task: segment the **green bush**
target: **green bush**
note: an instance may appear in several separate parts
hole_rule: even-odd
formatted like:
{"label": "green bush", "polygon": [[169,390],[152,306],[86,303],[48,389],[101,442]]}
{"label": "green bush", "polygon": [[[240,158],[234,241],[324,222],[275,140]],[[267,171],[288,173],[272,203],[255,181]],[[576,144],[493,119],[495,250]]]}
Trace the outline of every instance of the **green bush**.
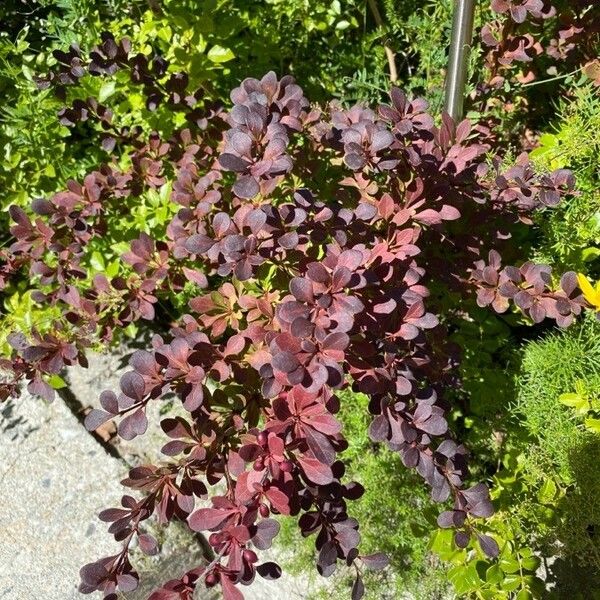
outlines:
{"label": "green bush", "polygon": [[[600,545],[597,534],[600,529],[600,434],[584,427],[584,417],[561,402],[561,395],[574,390],[584,382],[587,389],[596,390],[600,388],[600,323],[592,314],[582,323],[565,332],[551,334],[538,341],[530,342],[525,349],[521,376],[518,383],[518,400],[517,409],[529,438],[526,449],[525,476],[531,487],[539,493],[552,486],[563,492],[555,494],[554,517],[543,530],[532,529],[531,536],[546,557],[559,556],[558,567],[563,563],[585,567],[583,574],[570,581],[556,576],[558,590],[564,594],[581,591],[590,586],[599,584],[600,562]],[[516,514],[526,519],[535,514],[537,508],[533,499],[523,502]]]}

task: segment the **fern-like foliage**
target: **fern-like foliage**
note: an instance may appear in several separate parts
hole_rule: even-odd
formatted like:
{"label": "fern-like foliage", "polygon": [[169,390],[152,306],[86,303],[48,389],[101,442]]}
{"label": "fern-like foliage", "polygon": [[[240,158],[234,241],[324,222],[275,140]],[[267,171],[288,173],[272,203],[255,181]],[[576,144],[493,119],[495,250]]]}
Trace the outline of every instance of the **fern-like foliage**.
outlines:
{"label": "fern-like foliage", "polygon": [[[517,409],[523,425],[529,436],[526,446],[526,464],[527,478],[532,488],[541,490],[548,480],[555,480],[564,493],[553,508],[554,515],[549,528],[543,535],[547,556],[556,555],[567,561],[576,562],[594,567],[596,574],[600,566],[600,544],[595,533],[600,530],[600,434],[586,429],[584,419],[560,401],[560,396],[575,389],[583,381],[587,389],[600,389],[600,323],[591,313],[583,322],[567,332],[553,333],[538,341],[530,342],[525,349],[519,386]],[[521,510],[546,510],[538,505]]]}
{"label": "fern-like foliage", "polygon": [[541,241],[537,249],[537,258],[561,268],[569,268],[598,274],[598,267],[592,264],[600,255],[600,173],[598,166],[600,159],[600,96],[598,88],[589,83],[578,88],[570,101],[562,101],[559,110],[559,116],[552,132],[542,135],[539,148],[532,152],[532,157],[540,169],[568,167],[574,171],[580,193],[561,205],[556,211],[545,213],[539,223],[541,228]]}

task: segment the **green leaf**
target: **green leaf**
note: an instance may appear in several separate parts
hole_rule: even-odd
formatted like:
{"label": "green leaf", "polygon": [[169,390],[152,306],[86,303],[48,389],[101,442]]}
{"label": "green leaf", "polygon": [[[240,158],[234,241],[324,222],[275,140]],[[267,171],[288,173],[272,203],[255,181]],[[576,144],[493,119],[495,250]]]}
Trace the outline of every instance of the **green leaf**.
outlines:
{"label": "green leaf", "polygon": [[504,575],[498,564],[494,564],[486,570],[486,582],[492,584],[496,584],[503,580]]}
{"label": "green leaf", "polygon": [[535,572],[539,567],[541,562],[539,558],[535,556],[531,556],[522,560],[522,564],[523,568],[529,571]]}
{"label": "green leaf", "polygon": [[105,264],[104,257],[98,251],[94,251],[91,256],[90,261],[90,265],[95,271],[99,271],[101,272],[105,270]]}
{"label": "green leaf", "polygon": [[567,406],[574,408],[578,414],[584,414],[588,411],[589,407],[589,403],[587,397],[577,393],[566,393],[559,396],[559,402]]}
{"label": "green leaf", "polygon": [[554,499],[556,495],[557,491],[557,487],[555,483],[552,479],[547,479],[542,485],[539,490],[537,495],[538,499],[541,503],[546,504],[551,503]]}
{"label": "green leaf", "polygon": [[475,564],[472,563],[467,566],[460,565],[453,568],[448,571],[448,577],[454,587],[457,594],[464,595],[481,587],[481,580],[477,572]]}
{"label": "green leaf", "polygon": [[520,587],[522,583],[522,579],[519,575],[509,574],[504,579],[501,585],[502,589],[509,591],[514,591]]}
{"label": "green leaf", "polygon": [[222,63],[227,62],[235,58],[235,56],[231,50],[227,48],[218,45],[214,45],[208,52],[208,57],[212,62],[217,63]]}
{"label": "green leaf", "polygon": [[113,261],[106,267],[105,272],[106,276],[110,278],[114,277],[118,274],[120,265],[120,263],[119,259],[117,259]]}
{"label": "green leaf", "polygon": [[116,86],[116,82],[112,79],[104,82],[100,88],[98,95],[98,101],[103,102],[109,98],[115,92]]}
{"label": "green leaf", "polygon": [[600,433],[600,419],[592,418],[586,418],[584,422],[585,426],[588,430],[592,431],[595,433]]}
{"label": "green leaf", "polygon": [[51,387],[56,390],[61,389],[67,387],[67,385],[65,381],[58,375],[54,374],[55,375],[51,375],[48,379],[48,382]]}
{"label": "green leaf", "polygon": [[499,565],[502,570],[506,573],[513,573],[519,571],[519,565],[518,561],[512,558],[508,559],[503,558],[499,561]]}
{"label": "green leaf", "polygon": [[32,72],[30,68],[23,64],[21,66],[21,70],[25,78],[29,81],[33,81],[33,76]]}
{"label": "green leaf", "polygon": [[134,340],[137,335],[138,331],[138,327],[135,323],[131,323],[123,330],[126,336]]}
{"label": "green leaf", "polygon": [[593,261],[600,256],[600,249],[592,246],[583,249],[581,254],[583,262],[589,262]]}

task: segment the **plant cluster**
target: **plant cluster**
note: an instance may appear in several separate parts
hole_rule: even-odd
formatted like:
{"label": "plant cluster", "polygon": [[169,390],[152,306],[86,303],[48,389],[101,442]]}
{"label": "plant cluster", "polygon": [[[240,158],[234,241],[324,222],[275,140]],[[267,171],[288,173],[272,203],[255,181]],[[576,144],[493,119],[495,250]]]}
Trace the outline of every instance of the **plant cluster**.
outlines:
{"label": "plant cluster", "polygon": [[[593,396],[587,391],[596,389],[599,381],[598,358],[598,321],[591,316],[567,331],[551,335],[527,345],[524,356],[522,374],[519,384],[518,410],[529,437],[527,460],[523,464],[528,483],[538,493],[546,492],[550,481],[555,489],[553,502],[545,501],[552,507],[553,515],[538,528],[540,544],[546,556],[556,552],[566,564],[588,566],[592,572],[582,580],[593,581],[598,566],[598,548],[594,530],[597,526],[600,513],[596,500],[599,483],[598,470],[593,466],[600,451],[600,438],[595,427],[596,420],[588,414],[594,407]],[[527,520],[536,519],[536,506],[528,502],[519,508],[512,509],[519,518]],[[583,590],[582,586],[574,585],[574,589]]]}
{"label": "plant cluster", "polygon": [[[467,486],[466,448],[450,439],[441,390],[455,359],[447,346],[423,281],[439,272],[448,285],[479,288],[482,304],[492,297],[510,298],[537,321],[547,316],[566,326],[584,305],[573,274],[566,274],[556,290],[546,268],[528,264],[498,273],[499,257],[492,252],[492,265],[468,265],[496,241],[498,228],[541,207],[555,205],[573,184],[567,171],[538,177],[523,160],[503,174],[499,163],[491,173],[483,162],[487,148],[464,121],[456,125],[446,115],[436,128],[423,100],[411,100],[393,87],[390,106],[317,109],[311,106],[291,77],[247,79],[231,93],[231,111],[197,111],[197,96],[184,73],[170,73],[164,60],[130,54],[130,44],[107,35],[85,60],[77,47],[57,55],[58,65],[40,84],[53,86],[61,97],[86,74],[106,78],[123,69],[144,92],[149,110],[163,103],[184,113],[189,126],[162,140],[156,132],[143,142],[141,131],[113,127],[111,108],[93,99],[67,106],[59,116],[72,127],[93,118],[103,126],[101,142],[108,153],[130,148],[126,169],[107,164],[50,198],[33,201],[34,220],[18,207],[12,208],[14,242],[5,256],[4,277],[25,268],[40,283],[34,297],[61,310],[49,333],[10,336],[14,356],[2,365],[14,375],[3,387],[3,395],[15,395],[22,380],[32,393],[53,397],[45,377],[75,362],[85,365],[85,349],[96,339],[111,340],[114,330],[141,319],[153,320],[156,303],[188,287],[209,292],[190,298],[190,313],[180,317],[167,338],[156,335],[151,350],[135,352],[118,394],[103,392],[102,408],[87,415],[90,429],[118,416],[120,436],[130,440],[147,430],[146,405],[173,393],[180,397],[190,419],[164,419],[161,427],[172,440],[162,451],[178,458],[165,465],[134,468],[124,485],[147,492],[139,501],[125,495],[122,508],[103,513],[123,551],[82,568],[82,592],[129,590],[138,578],[127,556],[132,541],[139,537],[142,549],[155,551],[141,524],[155,511],[162,523],[177,516],[197,531],[209,530],[217,558],[156,592],[154,598],[187,597],[200,578],[209,586],[220,584],[227,599],[241,597],[236,584],[249,584],[256,574],[277,577],[279,566],[259,562],[254,549],[268,548],[279,527],[270,513],[296,516],[304,536],[317,532],[318,570],[331,575],[338,559],[358,567],[353,596],[363,595],[360,567],[385,567],[382,555],[359,555],[358,523],[348,515],[346,502],[362,495],[360,483],[344,481],[344,466],[335,455],[347,445],[335,414],[340,407],[336,392],[347,385],[370,396],[371,439],[384,442],[427,481],[437,502],[453,498],[453,507],[438,516],[440,527],[455,528],[454,543],[463,548],[474,535],[486,555],[498,554],[497,542],[479,531],[473,519],[493,513],[486,485]],[[173,178],[171,202],[180,207],[159,240],[142,233],[131,242],[115,276],[85,277],[86,247],[105,231],[106,215],[127,205],[123,201],[165,186]],[[218,482],[225,490],[212,496],[212,507],[194,510],[194,500]],[[480,239],[454,231],[451,248],[447,241],[454,221]]]}
{"label": "plant cluster", "polygon": [[600,8],[597,3],[588,1],[494,0],[482,11],[477,30],[480,43],[473,64],[475,76],[472,80],[469,107],[480,127],[486,130],[496,144],[529,150],[535,146],[538,132],[545,127],[554,115],[557,98],[571,95],[575,82],[582,80],[596,80],[596,62],[600,40]]}
{"label": "plant cluster", "polygon": [[[490,64],[496,68],[503,65],[508,66],[515,62],[531,63],[534,68],[548,68],[544,61],[534,60],[542,54],[551,61],[564,61],[572,66],[581,65],[596,58],[596,44],[599,31],[597,19],[598,13],[593,4],[585,0],[580,0],[573,2],[546,2],[542,0],[491,0],[491,10],[502,17],[484,26],[482,30],[482,40],[491,49]],[[525,79],[530,81],[536,76],[532,69]],[[501,78],[493,83],[502,84]],[[544,21],[551,23],[544,28]]]}
{"label": "plant cluster", "polygon": [[600,256],[597,246],[600,241],[600,199],[598,170],[597,166],[600,155],[600,144],[594,132],[600,125],[600,100],[595,85],[588,83],[577,88],[571,100],[561,100],[558,118],[550,130],[541,136],[539,146],[531,152],[531,159],[539,170],[552,169],[569,166],[576,176],[578,193],[569,203],[564,204],[537,221],[542,234],[535,248],[536,258],[562,268],[566,267],[597,275],[597,270],[593,269],[594,260]]}
{"label": "plant cluster", "polygon": [[[570,459],[589,466],[593,438],[553,455],[551,438],[533,426],[535,377],[520,382],[524,431],[506,417],[510,382],[500,381],[496,398],[483,391],[494,374],[505,342],[518,334],[521,323],[551,321],[569,327],[585,308],[598,308],[586,278],[571,271],[555,277],[551,268],[537,262],[521,262],[530,244],[557,272],[582,264],[537,251],[530,224],[559,221],[575,202],[572,163],[553,154],[544,171],[525,154],[505,165],[488,110],[515,81],[509,78],[521,60],[537,72],[563,53],[575,66],[593,59],[596,36],[593,5],[586,3],[492,2],[492,9],[506,20],[483,29],[490,47],[488,80],[473,94],[473,108],[484,111],[476,126],[430,116],[426,101],[410,98],[394,86],[386,104],[313,106],[291,76],[244,79],[231,93],[229,111],[220,102],[223,90],[250,64],[268,70],[277,54],[256,32],[265,26],[265,13],[235,10],[230,22],[194,17],[188,23],[185,7],[160,14],[149,10],[135,27],[132,40],[114,35],[121,22],[88,52],[74,42],[66,51],[55,49],[47,73],[39,78],[28,68],[23,71],[42,91],[21,91],[39,103],[40,114],[58,110],[59,123],[41,132],[82,161],[65,161],[68,185],[58,192],[51,168],[40,176],[36,164],[54,164],[33,154],[31,141],[6,147],[13,167],[23,153],[35,174],[35,200],[29,205],[25,181],[9,211],[14,222],[8,247],[0,252],[0,286],[10,295],[10,355],[0,361],[5,376],[0,397],[18,396],[21,387],[50,400],[66,365],[86,366],[86,352],[146,323],[155,334],[149,349],[136,351],[117,391],[106,390],[85,422],[90,430],[113,418],[128,441],[146,432],[148,404],[179,397],[187,416],[166,416],[160,424],[170,441],[161,449],[167,460],[134,468],[123,483],[138,494],[101,513],[122,551],[81,568],[81,592],[103,591],[111,599],[139,583],[129,552],[136,545],[148,555],[158,552],[144,522],[155,514],[161,524],[178,519],[195,531],[208,531],[215,558],[164,584],[151,600],[189,599],[198,585],[219,586],[227,600],[241,599],[240,587],[257,576],[277,578],[282,570],[273,562],[260,562],[258,551],[270,548],[281,519],[297,521],[302,537],[314,535],[318,573],[329,577],[340,562],[352,567],[352,598],[365,594],[363,580],[375,583],[388,559],[375,547],[373,530],[360,529],[361,503],[372,506],[374,492],[353,480],[361,478],[361,462],[351,452],[357,434],[342,415],[362,397],[361,427],[368,422],[369,443],[388,445],[376,458],[389,466],[401,461],[429,485],[432,500],[444,503],[431,549],[451,566],[448,575],[457,592],[487,598],[540,594],[535,546],[558,552],[562,539],[581,549],[582,518],[572,528],[556,524],[579,503],[565,501],[565,489],[582,490],[566,466]],[[335,2],[307,14],[303,2],[271,4],[283,36],[293,40],[291,15],[305,24],[306,39],[292,52],[294,43],[281,41],[283,61],[321,101],[332,91],[354,52],[341,53],[340,64],[326,78],[301,58],[317,37],[325,47],[357,35],[360,9]],[[411,87],[440,79],[424,77],[423,69],[437,69],[445,58],[409,41],[390,47],[387,33],[401,29],[390,2],[383,3],[385,21],[360,42],[378,48],[378,81],[357,74],[341,94],[380,99],[391,52],[405,57],[399,77],[415,77]],[[553,399],[562,428],[569,414],[557,397],[591,380],[589,372],[570,378]],[[594,187],[593,158],[587,153],[575,166]],[[428,6],[413,15],[422,30],[422,22],[445,9]],[[532,439],[549,450],[528,459],[522,450]],[[468,471],[466,441],[479,453]],[[254,60],[247,36],[261,40]],[[554,474],[542,485],[537,475],[546,467]],[[491,498],[483,481],[496,472]],[[384,505],[374,511],[384,520],[389,512]],[[518,96],[523,109],[532,97]]]}

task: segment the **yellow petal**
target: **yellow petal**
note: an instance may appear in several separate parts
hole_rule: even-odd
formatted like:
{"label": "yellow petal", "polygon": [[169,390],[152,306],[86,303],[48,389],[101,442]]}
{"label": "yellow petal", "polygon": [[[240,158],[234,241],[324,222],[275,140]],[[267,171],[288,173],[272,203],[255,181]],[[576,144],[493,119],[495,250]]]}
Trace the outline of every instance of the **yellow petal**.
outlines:
{"label": "yellow petal", "polygon": [[581,289],[586,300],[596,308],[600,308],[600,289],[595,289],[585,276],[580,273],[577,276],[579,286]]}

